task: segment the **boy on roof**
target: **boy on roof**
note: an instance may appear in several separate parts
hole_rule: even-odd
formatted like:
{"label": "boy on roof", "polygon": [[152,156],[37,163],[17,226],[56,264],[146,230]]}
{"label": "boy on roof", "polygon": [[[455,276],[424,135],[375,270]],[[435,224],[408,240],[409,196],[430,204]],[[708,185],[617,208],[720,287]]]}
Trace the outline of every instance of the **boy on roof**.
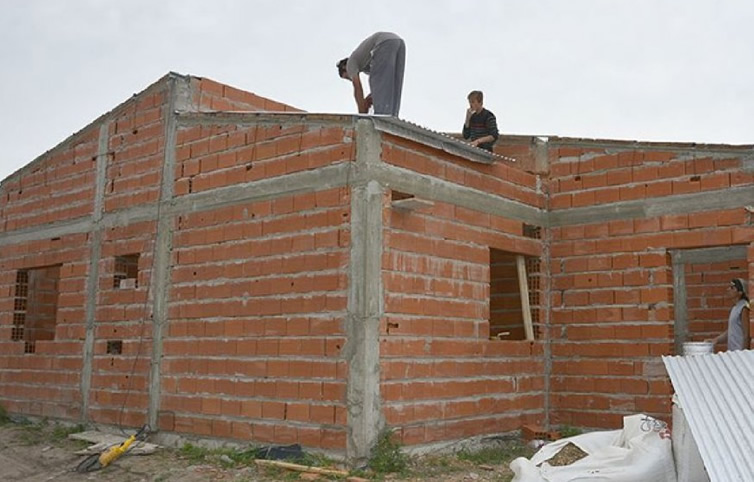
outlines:
{"label": "boy on roof", "polygon": [[470,144],[485,150],[492,151],[492,147],[499,136],[495,115],[490,111],[483,107],[483,92],[476,90],[468,94],[469,107],[466,112],[466,116],[462,134],[464,139],[470,140]]}

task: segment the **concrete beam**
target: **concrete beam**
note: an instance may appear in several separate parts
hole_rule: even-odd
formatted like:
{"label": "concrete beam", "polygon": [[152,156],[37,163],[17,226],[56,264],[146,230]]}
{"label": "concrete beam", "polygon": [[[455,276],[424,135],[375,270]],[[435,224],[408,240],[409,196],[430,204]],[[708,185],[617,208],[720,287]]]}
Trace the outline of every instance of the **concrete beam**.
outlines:
{"label": "concrete beam", "polygon": [[173,205],[167,207],[168,213],[176,215],[213,209],[245,202],[254,202],[319,190],[335,188],[345,186],[349,183],[349,178],[352,168],[348,163],[340,163],[313,170],[298,172],[277,177],[233,185],[202,192],[181,196],[174,201]]}
{"label": "concrete beam", "polygon": [[574,208],[554,211],[549,213],[548,226],[554,227],[583,224],[601,223],[613,220],[650,218],[665,215],[687,214],[706,211],[742,207],[754,199],[754,186],[743,186],[734,188],[696,193],[606,204],[580,208]]}
{"label": "concrete beam", "polygon": [[747,260],[747,245],[733,245],[731,246],[726,246],[709,248],[689,249],[672,250],[673,262],[677,262],[683,264],[709,263],[736,260]]}
{"label": "concrete beam", "polygon": [[65,236],[72,234],[77,234],[91,232],[95,224],[92,220],[91,215],[86,217],[60,222],[51,223],[36,227],[26,228],[6,232],[0,234],[0,247],[18,244],[26,242]]}
{"label": "concrete beam", "polygon": [[294,112],[274,112],[260,111],[258,112],[180,112],[176,113],[179,126],[203,125],[212,124],[225,124],[243,126],[270,125],[299,125],[304,123],[308,126],[353,126],[358,118],[364,116],[336,114],[325,114]]}
{"label": "concrete beam", "polygon": [[645,211],[647,217],[654,217],[664,215],[693,213],[713,210],[741,208],[754,200],[754,185],[749,186],[733,187],[722,190],[680,195],[658,198],[647,201]]}
{"label": "concrete beam", "polygon": [[371,178],[378,180],[387,187],[425,199],[457,205],[470,209],[523,221],[529,224],[540,226],[546,226],[547,216],[543,210],[512,200],[429,176],[421,174],[399,167],[383,164],[372,168]]}

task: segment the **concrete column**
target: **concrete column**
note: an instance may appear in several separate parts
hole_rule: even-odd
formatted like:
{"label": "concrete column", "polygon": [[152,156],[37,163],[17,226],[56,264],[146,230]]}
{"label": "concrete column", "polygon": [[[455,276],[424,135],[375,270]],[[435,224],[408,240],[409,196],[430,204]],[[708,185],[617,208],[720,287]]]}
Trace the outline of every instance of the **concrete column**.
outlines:
{"label": "concrete column", "polygon": [[82,422],[88,421],[89,395],[91,384],[96,309],[99,284],[99,263],[101,256],[102,228],[102,221],[104,209],[104,198],[106,179],[106,172],[108,157],[109,121],[105,121],[100,128],[98,142],[98,152],[96,160],[95,195],[91,229],[89,236],[90,248],[89,265],[86,282],[85,325],[85,337],[84,341],[80,388],[82,401],[80,418]]}
{"label": "concrete column", "polygon": [[189,80],[176,76],[169,79],[169,99],[164,111],[165,129],[164,161],[161,176],[160,196],[157,214],[157,229],[149,293],[152,310],[151,316],[152,328],[152,349],[149,376],[149,398],[147,422],[154,431],[158,428],[158,414],[160,405],[161,385],[161,371],[163,332],[167,325],[173,226],[175,217],[171,213],[170,207],[174,201],[174,174],[177,127],[176,111],[186,109],[190,98]]}
{"label": "concrete column", "polygon": [[367,462],[384,422],[382,411],[380,391],[379,328],[384,311],[383,289],[381,279],[383,212],[383,185],[369,177],[370,167],[380,162],[380,138],[369,119],[361,119],[357,125],[357,156],[351,191],[351,247],[349,273],[348,308],[346,323],[347,342],[344,351],[349,367],[347,386],[347,459],[352,466],[361,466]]}

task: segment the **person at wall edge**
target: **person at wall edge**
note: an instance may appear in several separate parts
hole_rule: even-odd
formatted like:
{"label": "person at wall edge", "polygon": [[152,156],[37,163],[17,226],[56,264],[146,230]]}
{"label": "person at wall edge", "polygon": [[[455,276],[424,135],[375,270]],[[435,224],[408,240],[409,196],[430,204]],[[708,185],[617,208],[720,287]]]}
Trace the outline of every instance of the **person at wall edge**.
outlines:
{"label": "person at wall edge", "polygon": [[483,107],[483,92],[475,90],[468,94],[469,107],[467,111],[462,133],[464,139],[470,140],[470,144],[485,150],[492,151],[492,147],[499,136],[495,115],[490,111]]}
{"label": "person at wall edge", "polygon": [[740,278],[734,278],[730,283],[726,289],[726,295],[733,302],[733,306],[730,311],[728,320],[727,329],[715,338],[706,340],[717,344],[727,339],[727,351],[750,349],[750,302],[746,292],[745,282]]}
{"label": "person at wall edge", "polygon": [[[371,105],[374,107],[374,114],[381,115],[399,116],[405,63],[405,42],[397,35],[390,32],[376,32],[362,41],[349,57],[344,58],[336,64],[340,78],[352,81],[354,92],[354,96],[359,113],[367,114]],[[362,72],[369,76],[370,94],[365,97],[360,77]]]}

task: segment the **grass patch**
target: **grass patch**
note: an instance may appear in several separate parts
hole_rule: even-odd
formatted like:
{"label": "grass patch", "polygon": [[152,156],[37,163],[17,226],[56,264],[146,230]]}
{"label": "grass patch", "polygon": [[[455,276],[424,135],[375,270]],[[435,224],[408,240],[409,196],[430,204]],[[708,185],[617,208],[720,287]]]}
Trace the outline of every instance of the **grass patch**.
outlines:
{"label": "grass patch", "polygon": [[405,474],[408,468],[409,458],[401,449],[401,444],[394,439],[392,431],[388,428],[384,428],[378,437],[378,440],[368,464],[375,474],[379,476],[392,473]]}
{"label": "grass patch", "polygon": [[0,425],[4,425],[10,422],[10,418],[7,413],[6,409],[1,405],[0,406]]}
{"label": "grass patch", "polygon": [[85,427],[81,424],[70,426],[56,424],[52,431],[51,437],[54,442],[60,442],[67,439],[70,434],[79,433],[85,431]]}
{"label": "grass patch", "polygon": [[582,434],[583,432],[582,430],[574,427],[569,426],[565,425],[567,426],[561,426],[558,430],[562,438],[566,438]]}
{"label": "grass patch", "polygon": [[464,450],[457,453],[458,459],[478,465],[492,465],[507,464],[514,459],[518,457],[531,457],[535,451],[526,445],[517,440],[515,441],[510,441],[494,447],[485,447],[474,451]]}
{"label": "grass patch", "polygon": [[[210,464],[225,468],[255,467],[255,459],[259,458],[260,453],[260,449],[256,448],[241,449],[225,448],[220,448],[210,449],[194,445],[190,443],[185,443],[178,451],[179,455],[193,464]],[[317,467],[326,467],[334,465],[334,462],[323,456],[304,453],[303,457],[287,459],[284,461],[303,465]],[[288,475],[290,471],[281,471],[281,475]]]}
{"label": "grass patch", "polygon": [[47,443],[59,444],[66,440],[69,434],[82,432],[86,429],[82,424],[70,425],[55,423],[50,424],[49,420],[45,419],[35,423],[25,419],[16,425],[20,428],[19,438],[20,442],[25,445],[31,445]]}

